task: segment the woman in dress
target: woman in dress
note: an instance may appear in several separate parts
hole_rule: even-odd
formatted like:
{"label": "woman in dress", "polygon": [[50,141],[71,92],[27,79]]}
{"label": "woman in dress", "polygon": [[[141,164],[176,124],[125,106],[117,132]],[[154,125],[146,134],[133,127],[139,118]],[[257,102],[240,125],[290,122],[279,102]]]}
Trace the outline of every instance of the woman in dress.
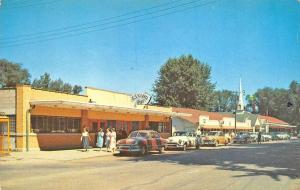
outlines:
{"label": "woman in dress", "polygon": [[97,136],[97,142],[96,146],[101,149],[100,150],[100,152],[103,146],[103,143],[104,133],[101,127],[98,131]]}
{"label": "woman in dress", "polygon": [[86,127],[84,127],[81,137],[82,145],[85,150],[86,153],[87,151],[87,150],[89,147],[89,143],[90,139],[88,131]]}
{"label": "woman in dress", "polygon": [[115,152],[116,146],[116,133],[115,128],[112,128],[112,131],[110,135],[110,148],[113,154]]}
{"label": "woman in dress", "polygon": [[105,143],[106,147],[106,151],[108,152],[110,147],[110,137],[111,133],[109,128],[107,128],[106,135],[106,142]]}

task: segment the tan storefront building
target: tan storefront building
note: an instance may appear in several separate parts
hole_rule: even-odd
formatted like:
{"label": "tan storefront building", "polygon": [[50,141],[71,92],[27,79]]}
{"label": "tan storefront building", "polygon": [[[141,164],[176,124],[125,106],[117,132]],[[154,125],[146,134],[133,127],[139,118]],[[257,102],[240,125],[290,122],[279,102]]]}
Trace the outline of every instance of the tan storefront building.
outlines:
{"label": "tan storefront building", "polygon": [[95,132],[100,128],[115,128],[119,132],[123,127],[128,133],[133,130],[144,129],[151,129],[159,131],[164,138],[171,134],[171,117],[180,115],[180,113],[174,113],[171,108],[145,105],[139,105],[133,98],[131,94],[122,93],[99,89],[86,87],[84,95],[75,95],[48,91],[39,89],[35,89],[27,85],[18,85],[14,88],[0,89],[0,112],[4,112],[10,119],[11,135],[11,148],[22,151],[27,150],[79,148],[81,144],[80,140],[81,132],[84,126],[89,129],[93,145],[94,143]]}

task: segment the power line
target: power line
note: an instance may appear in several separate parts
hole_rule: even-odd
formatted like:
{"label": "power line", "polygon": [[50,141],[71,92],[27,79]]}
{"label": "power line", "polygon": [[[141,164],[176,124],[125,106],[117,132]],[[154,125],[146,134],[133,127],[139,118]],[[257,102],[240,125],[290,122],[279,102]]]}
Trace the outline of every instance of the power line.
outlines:
{"label": "power line", "polygon": [[[38,1],[34,0],[19,0],[15,1],[11,0],[7,1],[8,0],[1,0],[8,4],[5,5],[9,6],[14,5],[22,5],[30,3],[34,3],[35,1],[35,3]],[[45,1],[49,1],[47,0],[39,0],[39,2]]]}
{"label": "power line", "polygon": [[93,21],[75,25],[63,27],[51,30],[39,32],[37,33],[25,34],[13,37],[1,38],[0,37],[0,42],[3,41],[11,41],[8,39],[16,39],[20,38],[45,34],[52,33],[59,31],[62,31],[74,28],[79,28],[83,26],[88,26],[91,24],[102,23],[100,22],[112,20],[118,18],[122,18],[122,17],[134,14],[145,11],[147,11],[158,8],[166,6],[177,3],[178,2],[183,1],[185,0],[177,0],[170,2],[161,4],[147,8],[142,9],[134,11],[119,15],[111,17],[104,18]]}
{"label": "power line", "polygon": [[148,12],[138,15],[133,16],[126,18],[122,18],[118,20],[94,25],[83,27],[76,29],[71,29],[57,33],[57,32],[52,34],[38,35],[37,36],[27,37],[23,39],[19,40],[16,39],[12,40],[5,40],[7,41],[3,43],[14,43],[20,41],[26,41],[33,40],[37,38],[45,38],[54,36],[58,36],[64,34],[79,32],[83,30],[86,30],[102,26],[118,23],[129,20],[137,18],[155,14],[161,12],[163,12],[178,8],[179,7],[187,6],[187,5],[196,3],[203,0],[195,0],[185,3],[179,4],[175,6],[170,7],[159,10],[151,11],[153,12]]}
{"label": "power line", "polygon": [[8,47],[21,46],[30,44],[34,44],[38,43],[45,42],[58,39],[76,36],[78,36],[93,32],[106,30],[109,29],[115,28],[128,25],[135,23],[141,22],[146,20],[150,20],[152,19],[161,17],[173,14],[184,11],[211,4],[221,0],[213,0],[215,1],[211,1],[193,6],[186,7],[186,8],[173,11],[158,15],[147,18],[143,18],[141,19],[123,23],[114,25],[112,26],[104,27],[97,29],[95,29],[78,33],[74,34],[65,35],[53,37],[45,39],[41,39],[39,40],[22,43],[14,43],[6,45],[1,45],[0,48]]}
{"label": "power line", "polygon": [[[57,3],[58,2],[63,0],[51,0],[53,1],[44,2],[46,1],[36,3],[28,4],[26,4],[26,3],[22,5],[22,4],[18,6],[19,5],[15,6],[10,6],[4,7],[1,9],[0,10],[0,11],[4,11],[13,9],[24,8],[36,6],[42,6],[44,5]],[[1,3],[5,5],[3,2]]]}

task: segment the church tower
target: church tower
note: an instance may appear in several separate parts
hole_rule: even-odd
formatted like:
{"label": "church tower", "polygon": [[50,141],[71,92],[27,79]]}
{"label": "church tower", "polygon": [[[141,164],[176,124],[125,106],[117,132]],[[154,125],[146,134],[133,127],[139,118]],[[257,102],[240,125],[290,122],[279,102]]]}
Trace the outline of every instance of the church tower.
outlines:
{"label": "church tower", "polygon": [[244,107],[243,94],[242,83],[240,78],[240,82],[239,97],[238,106],[238,110],[243,111],[244,111]]}

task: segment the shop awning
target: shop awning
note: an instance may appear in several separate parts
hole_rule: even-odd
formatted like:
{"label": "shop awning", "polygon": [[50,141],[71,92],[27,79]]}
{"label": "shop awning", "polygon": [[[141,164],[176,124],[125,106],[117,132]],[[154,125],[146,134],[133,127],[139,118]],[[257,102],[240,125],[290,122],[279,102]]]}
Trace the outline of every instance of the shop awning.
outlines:
{"label": "shop awning", "polygon": [[265,124],[269,126],[269,128],[274,129],[292,129],[297,127],[295,126],[293,126],[288,124],[276,123],[271,123],[269,122]]}
{"label": "shop awning", "polygon": [[139,114],[150,115],[156,115],[173,117],[178,116],[191,116],[191,114],[184,113],[170,112],[147,109],[148,108],[141,109],[139,108],[121,107],[116,106],[100,105],[101,104],[82,102],[72,101],[58,100],[60,101],[42,100],[40,101],[32,101],[31,100],[30,105],[35,106],[56,107],[60,108],[79,109],[85,110],[102,111],[111,112]]}
{"label": "shop awning", "polygon": [[[219,126],[213,125],[209,126],[211,125],[207,125],[202,127],[204,129],[214,129],[221,130],[221,127]],[[241,130],[252,130],[252,128],[250,127],[245,127],[237,126],[236,129]],[[233,126],[222,126],[222,129],[228,129],[233,130],[236,128]]]}

